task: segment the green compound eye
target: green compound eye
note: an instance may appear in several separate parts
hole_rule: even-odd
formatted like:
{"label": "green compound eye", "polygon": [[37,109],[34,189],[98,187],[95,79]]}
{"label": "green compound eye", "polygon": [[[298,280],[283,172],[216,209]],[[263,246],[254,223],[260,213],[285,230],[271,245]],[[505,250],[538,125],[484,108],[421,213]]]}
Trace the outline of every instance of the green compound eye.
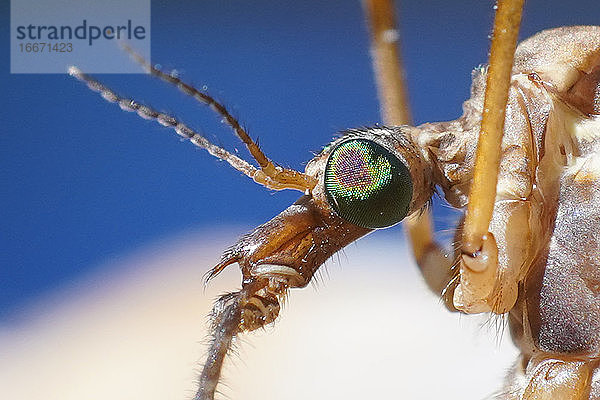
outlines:
{"label": "green compound eye", "polygon": [[344,219],[356,225],[366,228],[381,228],[390,226],[399,222],[407,215],[412,197],[413,187],[409,170],[403,162],[384,147],[372,141],[364,139],[352,139],[341,143],[333,149],[327,161],[324,180],[327,199],[332,208]]}

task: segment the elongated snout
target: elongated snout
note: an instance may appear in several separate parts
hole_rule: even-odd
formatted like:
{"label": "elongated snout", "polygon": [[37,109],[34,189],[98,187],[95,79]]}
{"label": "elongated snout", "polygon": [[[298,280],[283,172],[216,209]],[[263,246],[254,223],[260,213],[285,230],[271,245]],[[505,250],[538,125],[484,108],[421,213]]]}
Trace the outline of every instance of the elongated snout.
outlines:
{"label": "elongated snout", "polygon": [[227,266],[237,262],[240,266],[245,283],[259,279],[275,279],[281,281],[288,287],[305,287],[319,267],[332,255],[345,246],[371,231],[370,229],[362,228],[348,222],[337,216],[325,202],[316,200],[311,195],[305,195],[274,218],[240,238],[237,243],[225,251],[220,262],[209,274],[209,278],[213,277]]}

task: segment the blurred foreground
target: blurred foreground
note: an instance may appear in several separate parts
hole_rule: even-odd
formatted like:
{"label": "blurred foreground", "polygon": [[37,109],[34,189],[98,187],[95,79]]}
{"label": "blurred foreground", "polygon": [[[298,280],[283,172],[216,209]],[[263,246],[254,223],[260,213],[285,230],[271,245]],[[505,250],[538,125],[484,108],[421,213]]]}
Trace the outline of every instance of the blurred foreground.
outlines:
{"label": "blurred foreground", "polygon": [[[448,313],[435,296],[429,293],[401,243],[372,234],[333,259],[316,286],[293,291],[275,327],[241,337],[236,355],[229,358],[221,398],[240,400],[346,399],[389,398],[431,399],[435,398],[478,399],[486,398],[500,388],[505,372],[517,355],[506,330],[500,340],[493,323],[481,327],[489,319],[485,316],[463,316]],[[216,295],[239,287],[239,273],[233,265],[203,290],[202,276],[218,258],[222,250],[237,239],[234,234],[219,235],[205,233],[161,244],[102,267],[99,272],[41,299],[9,324],[0,325],[0,386],[3,398],[13,400],[190,399],[193,395],[207,336],[207,314]]]}

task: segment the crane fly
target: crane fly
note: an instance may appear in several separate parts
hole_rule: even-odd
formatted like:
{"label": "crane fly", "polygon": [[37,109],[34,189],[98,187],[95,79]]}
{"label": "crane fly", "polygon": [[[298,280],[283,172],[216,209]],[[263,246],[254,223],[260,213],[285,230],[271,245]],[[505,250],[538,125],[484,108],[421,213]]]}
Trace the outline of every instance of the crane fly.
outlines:
{"label": "crane fly", "polygon": [[[474,70],[471,98],[464,103],[462,116],[454,121],[411,126],[402,95],[400,69],[396,63],[393,15],[387,1],[366,2],[373,40],[373,53],[383,107],[383,126],[347,130],[308,162],[304,172],[283,168],[269,158],[230,112],[209,94],[160,69],[126,48],[148,72],[174,86],[214,110],[244,143],[255,161],[255,165],[216,145],[178,119],[120,95],[72,66],[69,73],[111,102],[171,129],[267,188],[300,190],[303,196],[279,215],[250,232],[223,253],[221,260],[207,275],[210,280],[236,262],[242,271],[242,289],[225,294],[216,301],[211,318],[212,340],[195,399],[212,400],[220,382],[222,364],[237,336],[274,323],[289,289],[307,286],[320,266],[333,254],[373,230],[389,227],[407,219],[414,255],[427,284],[453,312],[507,314],[512,337],[521,353],[497,398],[506,399],[577,399],[600,398],[598,372],[600,343],[599,234],[598,140],[600,133],[600,26],[576,26],[545,30],[522,42],[515,51],[523,0],[505,0],[498,3],[489,65]],[[427,205],[436,190],[441,191],[449,204],[466,212],[456,228],[456,246],[450,253],[435,242],[429,228]]]}

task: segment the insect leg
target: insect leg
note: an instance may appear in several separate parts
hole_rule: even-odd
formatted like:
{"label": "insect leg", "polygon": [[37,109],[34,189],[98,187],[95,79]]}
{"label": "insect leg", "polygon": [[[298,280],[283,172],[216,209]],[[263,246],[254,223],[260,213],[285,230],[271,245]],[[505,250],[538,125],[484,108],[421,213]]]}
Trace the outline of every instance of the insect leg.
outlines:
{"label": "insect leg", "polygon": [[512,75],[512,68],[520,24],[524,0],[499,0],[494,25],[494,30],[491,48],[482,120],[476,156],[473,181],[471,188],[464,226],[462,247],[464,256],[473,255],[482,249],[483,238],[487,231],[493,210],[500,159],[500,149],[504,128],[505,112]]}
{"label": "insect leg", "polygon": [[526,117],[528,111],[519,82],[515,82],[510,92],[506,116],[507,130],[508,134],[504,137],[500,152],[501,163],[497,178],[497,192],[494,200],[492,216],[487,232],[484,236],[481,248],[474,257],[462,254],[459,257],[460,281],[453,295],[454,306],[465,312],[472,313],[490,311],[501,314],[510,310],[516,302],[518,291],[518,283],[526,274],[545,238],[540,232],[547,231],[547,219],[542,218],[543,212],[542,196],[534,183],[537,162],[536,149],[529,121]]}
{"label": "insect leg", "polygon": [[412,119],[409,106],[403,67],[399,50],[399,31],[396,26],[394,8],[391,0],[367,0],[364,4],[371,32],[371,51],[378,92],[380,100],[382,117],[385,124],[394,125],[412,124]]}
{"label": "insect leg", "polygon": [[[381,106],[382,117],[385,124],[394,125],[412,124],[404,74],[399,48],[399,31],[396,26],[394,8],[391,0],[369,0],[364,2],[371,32],[371,49],[375,74]],[[404,220],[404,224],[412,249],[415,258],[429,287],[435,292],[440,294],[449,280],[452,263],[443,250],[433,239],[433,231],[430,210],[423,211]]]}
{"label": "insect leg", "polygon": [[[493,234],[489,232],[491,220],[496,213],[497,185],[501,159],[503,155],[502,148],[506,110],[512,78],[512,68],[524,0],[499,0],[497,7],[484,102],[484,106],[475,162],[473,180],[470,191],[462,238],[462,253],[460,259],[460,283],[454,293],[454,305],[463,311],[473,313],[493,310],[500,313],[510,310],[516,301],[517,291],[516,276],[519,272],[519,267],[507,267],[516,260],[504,257],[499,261],[498,247]],[[529,226],[525,206],[519,220],[527,233]],[[501,257],[511,253],[504,240]],[[499,211],[500,215],[508,218],[514,211]],[[503,234],[507,231],[505,227],[500,229]],[[504,235],[503,240],[509,237]]]}

